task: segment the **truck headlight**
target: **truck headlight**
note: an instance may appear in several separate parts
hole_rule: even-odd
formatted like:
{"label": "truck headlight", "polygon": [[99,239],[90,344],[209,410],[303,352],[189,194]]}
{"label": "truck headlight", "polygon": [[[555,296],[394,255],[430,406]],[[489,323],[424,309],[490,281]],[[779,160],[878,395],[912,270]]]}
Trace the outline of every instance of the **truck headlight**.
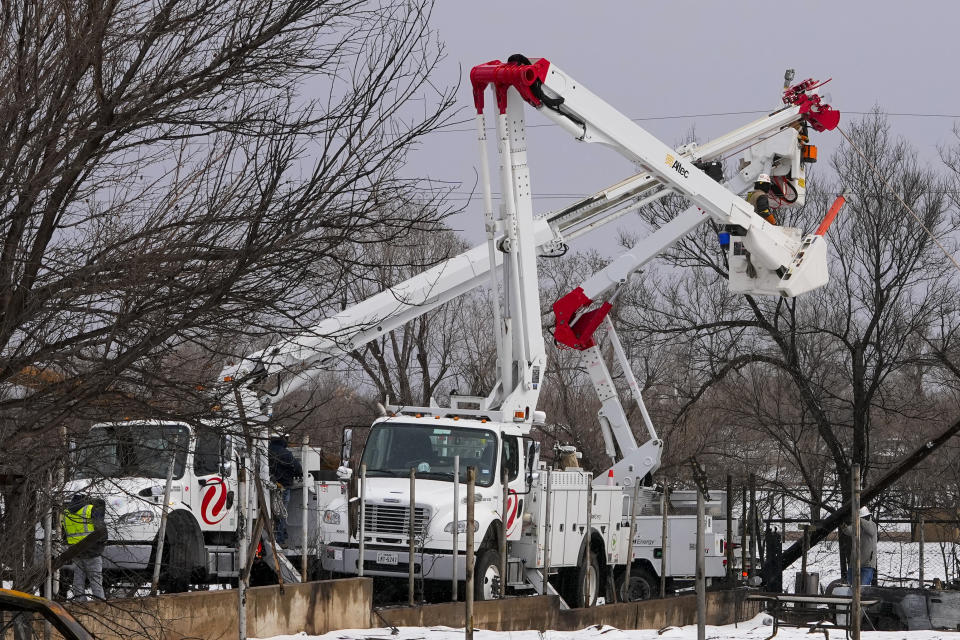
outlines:
{"label": "truck headlight", "polygon": [[338,511],[330,510],[325,510],[323,516],[323,522],[326,524],[339,525],[341,522],[341,516]]}
{"label": "truck headlight", "polygon": [[125,514],[119,517],[117,521],[119,525],[129,525],[148,524],[154,521],[154,512],[145,510],[143,511],[138,511]]}
{"label": "truck headlight", "polygon": [[[466,533],[467,520],[458,520],[456,524],[458,534],[459,533]],[[444,531],[448,533],[453,533],[454,522],[450,521],[444,528]],[[474,519],[473,524],[474,533],[479,530],[479,526],[478,522]]]}

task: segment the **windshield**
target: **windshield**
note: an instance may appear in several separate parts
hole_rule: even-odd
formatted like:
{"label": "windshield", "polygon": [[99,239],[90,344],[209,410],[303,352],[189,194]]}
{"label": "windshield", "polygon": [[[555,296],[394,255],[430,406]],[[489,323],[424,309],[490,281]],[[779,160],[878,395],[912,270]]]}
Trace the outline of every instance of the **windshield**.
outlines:
{"label": "windshield", "polygon": [[486,430],[429,426],[398,423],[381,423],[373,427],[364,450],[362,463],[366,464],[368,477],[408,477],[410,468],[416,468],[418,477],[453,482],[454,456],[460,456],[460,482],[466,482],[468,465],[477,468],[476,482],[480,486],[490,486],[494,478],[497,450],[497,438],[493,431]]}
{"label": "windshield", "polygon": [[184,472],[189,440],[189,430],[183,425],[166,425],[120,424],[92,428],[87,440],[81,442],[75,452],[78,478],[101,478],[132,477],[165,478],[172,456],[176,453],[174,478],[181,478]]}

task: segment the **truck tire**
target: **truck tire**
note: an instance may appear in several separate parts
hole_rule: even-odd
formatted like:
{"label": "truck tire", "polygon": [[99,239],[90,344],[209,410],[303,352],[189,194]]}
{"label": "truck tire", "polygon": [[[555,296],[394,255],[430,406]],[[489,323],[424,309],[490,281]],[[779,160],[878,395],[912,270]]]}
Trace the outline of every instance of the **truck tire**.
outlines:
{"label": "truck tire", "polygon": [[590,607],[595,605],[600,592],[601,578],[600,564],[595,552],[591,551],[589,555],[589,562],[563,571],[561,594],[568,605],[572,608]]}
{"label": "truck tire", "polygon": [[499,598],[500,580],[500,561],[499,554],[493,549],[487,548],[481,550],[474,564],[474,600],[490,600]]}
{"label": "truck tire", "polygon": [[185,544],[171,539],[168,534],[165,538],[161,567],[159,587],[163,593],[179,593],[188,591],[193,567],[190,561],[192,555],[188,551]]}
{"label": "truck tire", "polygon": [[659,593],[659,580],[654,576],[645,568],[633,566],[631,570],[630,580],[629,585],[624,584],[625,571],[618,571],[617,586],[619,599],[623,602],[632,602],[652,599],[657,597]]}

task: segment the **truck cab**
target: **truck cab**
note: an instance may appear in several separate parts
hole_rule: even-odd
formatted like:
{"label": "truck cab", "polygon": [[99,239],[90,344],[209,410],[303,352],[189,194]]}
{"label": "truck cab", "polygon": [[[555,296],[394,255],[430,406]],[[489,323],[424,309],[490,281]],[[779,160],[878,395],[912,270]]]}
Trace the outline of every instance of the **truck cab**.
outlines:
{"label": "truck cab", "polygon": [[[497,549],[503,488],[501,476],[507,473],[507,540],[519,540],[524,499],[529,487],[524,441],[526,428],[482,419],[415,414],[384,417],[373,424],[360,462],[367,468],[363,507],[347,512],[348,497],[332,502],[324,513],[322,529],[326,546],[323,555],[323,568],[336,573],[356,574],[359,570],[358,527],[350,522],[362,512],[364,545],[363,573],[367,575],[406,577],[408,568],[410,500],[410,470],[416,470],[414,505],[415,573],[426,579],[451,580],[455,563],[458,577],[465,576],[466,486],[468,466],[476,469],[474,532],[476,550]],[[455,526],[459,537],[457,555],[453,555],[453,535]],[[458,483],[458,504],[454,505],[454,484]]]}
{"label": "truck cab", "polygon": [[79,493],[103,499],[106,505],[107,545],[104,556],[106,570],[118,573],[145,572],[152,566],[154,546],[159,532],[166,478],[172,466],[170,505],[166,535],[168,576],[183,586],[185,580],[202,581],[208,572],[207,546],[231,545],[237,526],[237,483],[232,440],[213,424],[196,427],[177,421],[132,420],[97,424],[73,451],[74,478],[66,486],[67,494]]}

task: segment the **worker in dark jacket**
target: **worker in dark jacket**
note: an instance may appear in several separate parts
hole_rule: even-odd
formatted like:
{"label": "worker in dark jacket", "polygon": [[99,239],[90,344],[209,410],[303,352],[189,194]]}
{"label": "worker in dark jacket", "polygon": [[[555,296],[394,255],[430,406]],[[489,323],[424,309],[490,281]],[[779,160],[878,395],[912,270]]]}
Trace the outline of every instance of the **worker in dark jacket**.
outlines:
{"label": "worker in dark jacket", "polygon": [[281,496],[282,508],[275,509],[274,517],[276,542],[281,545],[286,544],[287,538],[287,512],[290,500],[291,490],[295,478],[302,477],[302,468],[289,449],[286,438],[282,436],[274,436],[270,442],[268,453],[270,477],[277,486]]}
{"label": "worker in dark jacket", "polygon": [[747,202],[753,205],[755,213],[763,218],[771,224],[776,224],[776,220],[771,211],[768,195],[772,188],[772,183],[770,177],[766,174],[760,174],[754,184],[754,188],[746,197]]}
{"label": "worker in dark jacket", "polygon": [[76,555],[73,561],[74,568],[73,579],[73,598],[78,601],[86,601],[86,586],[88,582],[93,596],[102,601],[105,597],[102,580],[102,554],[106,543],[105,504],[102,499],[90,498],[79,493],[73,495],[61,515],[61,523],[67,544],[71,546],[79,544],[89,536],[93,536],[99,540]]}
{"label": "worker in dark jacket", "polygon": [[[860,520],[860,563],[861,585],[868,586],[873,584],[876,576],[877,556],[878,526],[871,519],[871,513],[867,507],[862,507],[859,512]],[[843,533],[852,539],[853,533],[852,523],[844,526]],[[847,577],[848,583],[852,584],[853,567],[848,566]]]}

